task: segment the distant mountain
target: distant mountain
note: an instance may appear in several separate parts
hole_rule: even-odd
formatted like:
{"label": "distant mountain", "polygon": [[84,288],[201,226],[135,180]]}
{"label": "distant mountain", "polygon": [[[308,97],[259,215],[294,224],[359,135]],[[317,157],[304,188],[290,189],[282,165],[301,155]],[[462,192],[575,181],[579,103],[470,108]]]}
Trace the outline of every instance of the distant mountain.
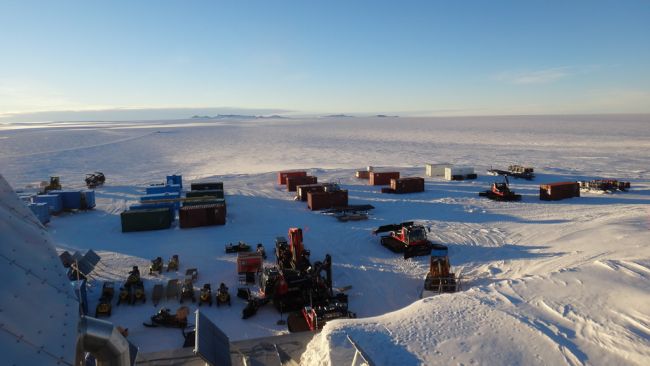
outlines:
{"label": "distant mountain", "polygon": [[351,115],[341,114],[333,114],[331,115],[322,116],[325,118],[350,118],[355,117]]}
{"label": "distant mountain", "polygon": [[289,117],[282,116],[278,115],[262,116],[249,115],[231,114],[219,114],[215,116],[209,116],[205,115],[203,116],[199,115],[195,115],[190,118],[194,119],[288,119]]}
{"label": "distant mountain", "polygon": [[393,118],[397,118],[400,116],[395,115],[391,116],[389,115],[379,114],[374,116],[377,117],[384,118],[389,117]]}

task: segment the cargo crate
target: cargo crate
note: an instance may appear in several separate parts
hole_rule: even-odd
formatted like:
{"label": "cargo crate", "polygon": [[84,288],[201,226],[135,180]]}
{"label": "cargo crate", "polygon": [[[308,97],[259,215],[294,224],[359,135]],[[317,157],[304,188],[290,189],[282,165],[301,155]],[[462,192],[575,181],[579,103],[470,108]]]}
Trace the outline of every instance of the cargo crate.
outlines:
{"label": "cargo crate", "polygon": [[77,210],[81,208],[81,191],[65,190],[54,190],[47,193],[50,194],[56,194],[61,196],[62,202],[62,210]]}
{"label": "cargo crate", "polygon": [[580,197],[580,186],[578,182],[558,182],[556,183],[544,184],[540,185],[540,200],[558,200],[575,197]]}
{"label": "cargo crate", "polygon": [[176,184],[166,184],[164,185],[151,185],[145,188],[145,193],[148,195],[152,194],[169,193],[179,193],[180,195],[181,189],[180,185]]}
{"label": "cargo crate", "polygon": [[82,191],[81,192],[81,209],[85,210],[94,208],[96,205],[95,195],[95,191],[93,190],[84,190]]}
{"label": "cargo crate", "polygon": [[61,196],[58,194],[48,194],[44,195],[38,195],[33,197],[33,203],[47,203],[49,210],[52,215],[56,215],[60,213],[63,209],[63,204]]}
{"label": "cargo crate", "polygon": [[405,178],[391,179],[390,184],[392,190],[396,193],[410,193],[423,192],[425,188],[424,178],[418,177],[409,177]]}
{"label": "cargo crate", "polygon": [[283,185],[287,184],[286,183],[286,178],[289,177],[294,177],[307,176],[307,175],[306,171],[281,171],[283,172],[278,172],[278,184]]}
{"label": "cargo crate", "polygon": [[291,192],[295,192],[298,185],[316,184],[317,182],[317,177],[313,176],[309,176],[301,177],[303,176],[299,177],[287,177],[286,180],[287,191]]}
{"label": "cargo crate", "polygon": [[191,187],[190,185],[192,191],[213,190],[223,190],[223,182],[198,182],[194,183],[191,183]]}
{"label": "cargo crate", "polygon": [[300,201],[307,201],[308,197],[307,196],[308,192],[324,192],[325,190],[325,185],[327,184],[321,183],[317,184],[299,185],[298,185],[296,189],[297,195]]}
{"label": "cargo crate", "polygon": [[171,222],[175,221],[176,212],[174,203],[146,203],[136,204],[129,206],[129,210],[142,210],[166,208],[169,212]]}
{"label": "cargo crate", "polygon": [[35,216],[37,217],[40,222],[40,223],[44,225],[50,221],[50,214],[49,207],[47,203],[28,203],[27,205]]}
{"label": "cargo crate", "polygon": [[425,169],[425,175],[431,177],[435,177],[437,176],[444,177],[445,173],[445,168],[451,168],[453,164],[447,163],[435,163],[433,164],[426,164]]}
{"label": "cargo crate", "polygon": [[198,190],[194,191],[190,191],[186,193],[186,197],[188,198],[205,197],[214,197],[219,199],[223,199],[224,197],[224,191],[222,190]]}
{"label": "cargo crate", "polygon": [[319,210],[332,208],[339,207],[343,207],[348,206],[348,190],[337,190],[339,191],[323,192],[308,192],[308,208],[311,210]]}
{"label": "cargo crate", "polygon": [[121,218],[122,232],[127,232],[144,231],[166,229],[170,228],[172,221],[169,213],[169,209],[165,208],[157,208],[153,209],[147,209],[121,212]]}
{"label": "cargo crate", "polygon": [[185,206],[180,208],[179,217],[180,228],[188,228],[217,225],[225,225],[226,221],[226,217],[225,206],[214,204],[216,205],[207,205]]}
{"label": "cargo crate", "polygon": [[363,179],[369,179],[370,173],[370,172],[366,170],[362,170],[360,171],[356,171],[355,174],[356,178]]}
{"label": "cargo crate", "polygon": [[401,176],[399,172],[369,172],[369,185],[389,185],[391,179],[397,179]]}
{"label": "cargo crate", "polygon": [[180,175],[170,175],[166,177],[166,183],[169,185],[179,185],[182,190],[183,185],[182,184],[182,176]]}

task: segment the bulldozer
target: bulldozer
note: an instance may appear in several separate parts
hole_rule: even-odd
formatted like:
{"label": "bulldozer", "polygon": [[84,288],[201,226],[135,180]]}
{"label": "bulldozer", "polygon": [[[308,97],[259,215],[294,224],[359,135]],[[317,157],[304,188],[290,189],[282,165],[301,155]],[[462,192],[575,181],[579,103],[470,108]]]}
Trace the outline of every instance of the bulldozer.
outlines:
{"label": "bulldozer", "polygon": [[60,183],[60,177],[56,176],[52,176],[51,175],[50,180],[48,185],[46,182],[41,183],[42,187],[42,191],[39,193],[43,194],[47,194],[50,191],[57,190],[61,190],[62,188],[61,184]]}
{"label": "bulldozer", "polygon": [[452,293],[458,291],[460,288],[461,283],[460,276],[456,277],[455,273],[451,272],[451,268],[449,259],[447,246],[439,244],[433,244],[430,257],[430,265],[429,270],[425,278],[423,291],[421,296],[422,298],[442,293]]}
{"label": "bulldozer", "polygon": [[479,196],[488,198],[493,200],[500,201],[520,201],[522,197],[520,194],[515,194],[515,192],[510,190],[509,185],[509,181],[507,177],[508,176],[504,176],[504,182],[494,182],[490,190],[484,191],[479,193]]}
{"label": "bulldozer", "polygon": [[381,226],[374,230],[373,234],[385,233],[386,232],[390,234],[381,237],[381,244],[396,253],[403,253],[405,259],[418,256],[425,256],[430,254],[432,244],[427,238],[427,229],[421,225],[416,225],[413,221],[399,223]]}

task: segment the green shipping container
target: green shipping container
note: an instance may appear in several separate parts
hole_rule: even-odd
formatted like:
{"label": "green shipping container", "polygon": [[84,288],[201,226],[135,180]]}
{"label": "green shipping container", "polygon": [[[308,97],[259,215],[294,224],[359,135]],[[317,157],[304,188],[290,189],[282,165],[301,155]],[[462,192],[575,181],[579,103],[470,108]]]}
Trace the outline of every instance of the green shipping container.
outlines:
{"label": "green shipping container", "polygon": [[203,190],[199,191],[190,191],[186,193],[186,197],[190,198],[195,197],[204,197],[208,196],[215,197],[221,199],[225,198],[224,197],[224,191],[222,190]]}
{"label": "green shipping container", "polygon": [[170,228],[172,221],[170,217],[168,208],[159,208],[155,209],[151,209],[127,211],[121,213],[121,220],[122,232],[144,231],[166,229]]}

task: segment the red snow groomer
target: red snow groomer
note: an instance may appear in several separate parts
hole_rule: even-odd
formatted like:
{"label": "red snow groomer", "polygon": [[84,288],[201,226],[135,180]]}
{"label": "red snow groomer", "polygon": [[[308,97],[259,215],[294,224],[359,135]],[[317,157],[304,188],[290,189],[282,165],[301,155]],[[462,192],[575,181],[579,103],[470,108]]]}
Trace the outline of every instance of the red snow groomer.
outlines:
{"label": "red snow groomer", "polygon": [[415,224],[411,221],[398,224],[393,224],[381,226],[374,230],[372,234],[377,234],[386,232],[390,234],[381,237],[381,244],[396,253],[403,253],[405,259],[417,256],[425,256],[430,254],[432,244],[427,238],[427,230],[424,226]]}
{"label": "red snow groomer", "polygon": [[522,197],[520,194],[515,194],[515,192],[510,190],[509,186],[509,182],[507,176],[504,176],[504,182],[494,182],[492,185],[491,190],[484,191],[479,193],[479,196],[488,198],[493,200],[500,201],[520,201]]}

